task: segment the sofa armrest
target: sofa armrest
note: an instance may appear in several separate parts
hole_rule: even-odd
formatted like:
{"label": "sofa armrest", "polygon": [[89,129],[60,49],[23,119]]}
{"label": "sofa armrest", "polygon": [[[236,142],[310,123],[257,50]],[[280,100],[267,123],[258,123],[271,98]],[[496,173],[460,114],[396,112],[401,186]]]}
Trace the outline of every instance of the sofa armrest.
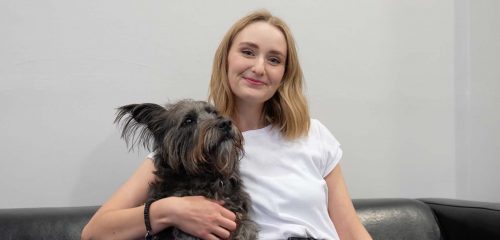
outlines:
{"label": "sofa armrest", "polygon": [[374,240],[438,240],[442,239],[439,226],[432,211],[429,206],[419,200],[402,198],[388,199],[380,198],[382,199],[353,199],[353,203],[356,209],[357,215]]}
{"label": "sofa armrest", "polygon": [[430,206],[438,220],[444,239],[452,239],[456,240],[469,239],[500,239],[500,203],[492,203],[451,199],[428,198],[418,199]]}
{"label": "sofa armrest", "polygon": [[90,206],[88,207],[67,207],[45,208],[4,209],[0,209],[0,233],[1,239],[40,239],[44,240],[63,239],[80,239],[81,231],[90,218],[97,210],[98,206]]}

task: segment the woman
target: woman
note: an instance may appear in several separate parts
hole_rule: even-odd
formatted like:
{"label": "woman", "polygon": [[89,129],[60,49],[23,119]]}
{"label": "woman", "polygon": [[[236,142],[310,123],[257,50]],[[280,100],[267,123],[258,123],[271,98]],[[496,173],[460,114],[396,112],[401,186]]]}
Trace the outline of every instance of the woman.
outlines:
{"label": "woman", "polygon": [[[245,155],[241,162],[241,175],[253,202],[251,215],[260,226],[260,239],[308,238],[313,239],[371,239],[357,217],[345,185],[341,169],[338,163],[342,154],[339,143],[319,121],[310,119],[306,101],[302,92],[303,78],[292,35],[284,22],[265,11],[257,11],[237,21],[223,39],[215,55],[209,98],[221,112],[231,117],[238,128],[243,132]],[[143,213],[149,185],[154,179],[152,159],[147,159],[133,175],[96,213],[82,232],[82,239],[130,239],[141,238],[146,234]],[[153,234],[168,227],[173,226],[202,239],[227,239],[236,227],[235,214],[222,207],[220,203],[198,196],[184,197],[169,197],[150,204],[150,216]]]}

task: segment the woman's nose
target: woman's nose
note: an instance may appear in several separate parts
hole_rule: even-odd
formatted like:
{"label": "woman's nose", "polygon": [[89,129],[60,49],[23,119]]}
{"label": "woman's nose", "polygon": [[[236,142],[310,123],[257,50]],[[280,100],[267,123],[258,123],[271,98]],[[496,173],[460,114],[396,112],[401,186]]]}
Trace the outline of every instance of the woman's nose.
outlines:
{"label": "woman's nose", "polygon": [[252,69],[252,70],[255,74],[260,76],[264,74],[265,70],[265,61],[263,57],[259,57],[255,59],[254,65]]}

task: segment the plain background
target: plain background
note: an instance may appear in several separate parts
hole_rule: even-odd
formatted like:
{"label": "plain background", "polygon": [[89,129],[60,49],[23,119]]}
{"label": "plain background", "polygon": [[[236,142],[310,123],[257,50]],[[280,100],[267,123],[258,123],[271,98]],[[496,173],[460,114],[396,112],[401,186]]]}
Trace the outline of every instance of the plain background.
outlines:
{"label": "plain background", "polygon": [[147,102],[164,103],[185,98],[206,99],[214,51],[228,28],[239,18],[256,9],[265,8],[287,21],[294,34],[306,79],[306,91],[313,116],[325,124],[341,143],[344,153],[342,164],[352,198],[438,197],[500,202],[500,174],[500,95],[500,0],[421,0],[417,1],[381,0],[352,1],[348,0],[210,1],[199,0],[157,1],[126,1],[0,0],[0,208],[97,205],[106,200],[133,172],[144,159],[145,151],[128,151],[113,122],[116,107],[130,103]]}

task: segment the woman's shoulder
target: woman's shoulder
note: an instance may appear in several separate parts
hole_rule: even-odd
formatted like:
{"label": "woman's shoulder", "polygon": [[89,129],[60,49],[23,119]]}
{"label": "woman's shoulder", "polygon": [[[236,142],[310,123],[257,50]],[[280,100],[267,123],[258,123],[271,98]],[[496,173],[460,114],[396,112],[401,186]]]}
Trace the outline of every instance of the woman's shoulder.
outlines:
{"label": "woman's shoulder", "polygon": [[324,125],[321,121],[317,119],[311,118],[311,121],[309,133],[310,138],[311,136],[318,137],[323,140],[327,139],[326,140],[338,143],[337,139],[335,137],[326,125]]}
{"label": "woman's shoulder", "polygon": [[322,132],[327,131],[329,132],[328,128],[319,120],[314,118],[311,118],[310,121],[310,130],[309,132],[315,133],[317,134]]}

